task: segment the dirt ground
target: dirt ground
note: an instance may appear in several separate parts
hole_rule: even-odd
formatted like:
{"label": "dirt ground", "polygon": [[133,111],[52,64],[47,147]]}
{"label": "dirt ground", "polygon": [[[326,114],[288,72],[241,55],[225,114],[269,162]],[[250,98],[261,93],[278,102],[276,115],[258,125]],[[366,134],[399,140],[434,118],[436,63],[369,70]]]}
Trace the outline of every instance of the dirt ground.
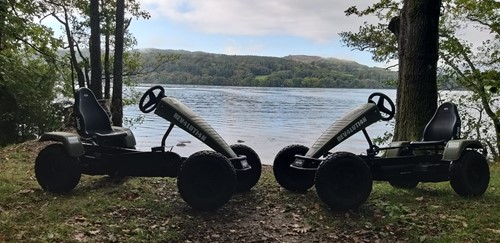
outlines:
{"label": "dirt ground", "polygon": [[[333,212],[322,205],[313,188],[304,194],[291,193],[280,187],[274,179],[271,166],[264,165],[261,178],[256,186],[247,192],[233,195],[229,203],[214,211],[204,212],[193,210],[179,197],[175,179],[153,178],[135,178],[135,190],[125,189],[126,185],[112,185],[106,178],[82,180],[79,186],[79,192],[90,198],[94,192],[100,188],[116,187],[112,191],[116,200],[138,201],[137,205],[126,208],[118,206],[107,210],[102,217],[111,217],[121,231],[117,234],[115,229],[112,233],[102,225],[98,215],[85,217],[75,216],[67,222],[79,233],[73,233],[72,240],[87,242],[120,242],[127,241],[130,230],[120,228],[132,218],[138,219],[151,242],[287,242],[383,242],[406,241],[403,227],[387,225],[383,227],[375,227],[369,223],[365,223],[364,217],[369,217],[371,221],[376,220],[381,217],[378,212],[369,208],[361,212]],[[0,150],[0,156],[4,157],[15,151],[25,151],[27,155],[26,161],[33,161],[43,144],[37,143],[26,143],[22,145]],[[157,198],[158,205],[167,204],[168,208],[161,213],[140,204],[146,194],[153,194],[153,198]],[[39,188],[34,188],[28,193],[41,194],[45,193]]]}
{"label": "dirt ground", "polygon": [[[228,204],[213,212],[201,212],[190,209],[183,201],[174,200],[172,206],[186,217],[181,220],[175,220],[174,226],[179,230],[185,242],[330,242],[392,242],[404,240],[401,235],[403,229],[394,229],[389,226],[383,229],[374,228],[369,225],[358,225],[364,213],[356,212],[333,212],[320,203],[313,188],[304,194],[291,193],[281,188],[273,179],[271,166],[263,166],[263,176],[257,185],[249,192],[234,195]],[[165,192],[165,197],[178,197],[175,186]]]}

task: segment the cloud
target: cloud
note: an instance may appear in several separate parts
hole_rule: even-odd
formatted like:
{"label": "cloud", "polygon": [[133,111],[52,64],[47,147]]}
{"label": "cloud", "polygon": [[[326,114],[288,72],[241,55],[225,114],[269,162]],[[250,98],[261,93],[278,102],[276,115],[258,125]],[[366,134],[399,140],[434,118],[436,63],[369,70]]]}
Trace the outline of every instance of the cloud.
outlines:
{"label": "cloud", "polygon": [[355,31],[365,20],[353,16],[346,17],[344,11],[350,6],[354,5],[362,7],[366,6],[375,0],[307,0],[256,0],[252,1],[246,0],[140,0],[142,7],[151,12],[153,18],[163,17],[188,26],[197,30],[212,34],[221,34],[255,36],[272,35],[276,36],[289,35],[306,38],[319,43],[329,43],[338,37],[338,33],[342,31]]}
{"label": "cloud", "polygon": [[258,43],[253,42],[247,43],[249,42],[243,42],[231,39],[229,39],[223,42],[223,53],[229,55],[243,55],[247,53],[258,53],[264,49],[263,45]]}

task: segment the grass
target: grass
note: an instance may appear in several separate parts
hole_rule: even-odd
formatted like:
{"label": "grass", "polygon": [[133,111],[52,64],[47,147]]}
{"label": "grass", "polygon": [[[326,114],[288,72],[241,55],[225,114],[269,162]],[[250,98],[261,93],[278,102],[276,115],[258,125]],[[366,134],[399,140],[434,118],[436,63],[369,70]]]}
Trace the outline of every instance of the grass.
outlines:
{"label": "grass", "polygon": [[267,79],[269,75],[257,75],[255,78],[256,80],[261,81],[267,80]]}
{"label": "grass", "polygon": [[491,165],[491,178],[490,185],[485,195],[479,198],[463,198],[454,193],[448,183],[422,183],[414,190],[393,189],[388,183],[376,182],[369,199],[358,211],[334,212],[323,206],[313,188],[304,194],[291,193],[279,187],[275,181],[270,167],[266,167],[257,186],[247,193],[235,194],[228,204],[214,212],[199,212],[188,207],[177,194],[176,179],[154,178],[131,178],[121,183],[114,183],[106,177],[84,176],[75,190],[68,195],[56,195],[42,191],[34,178],[33,165],[39,146],[32,142],[0,149],[0,242],[189,242],[314,242],[346,241],[351,242],[371,241],[438,242],[497,242],[500,237],[500,167],[497,163]]}

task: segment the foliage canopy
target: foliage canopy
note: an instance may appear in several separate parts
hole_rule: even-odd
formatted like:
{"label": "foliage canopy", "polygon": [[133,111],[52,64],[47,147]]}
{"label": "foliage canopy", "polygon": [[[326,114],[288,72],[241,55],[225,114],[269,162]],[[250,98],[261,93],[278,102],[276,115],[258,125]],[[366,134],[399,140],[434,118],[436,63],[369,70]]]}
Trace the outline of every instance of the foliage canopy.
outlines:
{"label": "foliage canopy", "polygon": [[[480,138],[496,160],[499,158],[498,152],[500,148],[500,109],[498,88],[500,84],[500,76],[498,71],[500,66],[500,2],[493,0],[476,1],[472,0],[443,0],[441,10],[439,29],[439,73],[442,81],[452,80],[452,82],[442,86],[452,86],[457,84],[471,91],[471,95],[457,99],[459,105],[463,104],[471,109],[479,112],[478,116],[465,125],[464,135],[473,138]],[[387,29],[391,19],[399,14],[404,1],[382,0],[363,10],[353,7],[346,10],[346,15],[355,15],[361,17],[372,15],[378,17],[380,23],[363,25],[357,32],[345,32],[341,33],[344,42],[350,47],[371,52],[374,60],[389,62],[393,61],[397,58],[395,37]],[[473,41],[475,36],[484,36],[481,41]]]}
{"label": "foliage canopy", "polygon": [[0,130],[4,133],[0,137],[0,146],[12,142],[19,142],[46,131],[56,128],[60,123],[60,111],[53,102],[59,89],[57,85],[58,64],[56,53],[59,41],[53,37],[53,32],[45,26],[36,23],[35,19],[39,18],[43,14],[44,6],[40,1],[9,1],[1,0],[0,5],[0,98],[1,102],[0,113]]}

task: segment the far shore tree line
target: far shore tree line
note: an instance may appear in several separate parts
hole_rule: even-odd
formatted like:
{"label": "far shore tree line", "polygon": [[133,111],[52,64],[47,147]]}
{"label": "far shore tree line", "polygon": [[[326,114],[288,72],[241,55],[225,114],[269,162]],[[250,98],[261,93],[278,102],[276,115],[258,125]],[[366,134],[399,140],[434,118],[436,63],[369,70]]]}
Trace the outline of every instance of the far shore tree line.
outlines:
{"label": "far shore tree line", "polygon": [[[134,82],[145,83],[156,83],[202,85],[235,86],[266,87],[310,87],[349,88],[394,88],[398,73],[386,69],[366,66],[350,61],[312,56],[303,56],[299,55],[282,57],[241,56],[170,50],[149,49],[140,51],[144,61],[143,69],[155,71],[134,78]],[[159,55],[177,55],[178,59],[158,67],[153,58]]]}
{"label": "far shore tree line", "polygon": [[[346,61],[304,56],[290,56],[282,58],[220,55],[196,52],[170,52],[158,50],[135,51],[136,42],[128,27],[134,19],[150,17],[149,13],[142,10],[138,0],[85,1],[39,0],[0,0],[0,132],[0,146],[15,142],[21,142],[60,127],[64,116],[64,97],[72,98],[74,90],[80,87],[88,87],[112,110],[114,126],[123,124],[124,85],[136,82],[219,85],[294,87],[322,87],[397,88],[397,110],[394,140],[419,140],[426,123],[434,113],[438,103],[438,90],[447,87],[460,87],[471,91],[472,95],[456,98],[459,105],[476,111],[479,117],[473,117],[470,112],[463,113],[463,137],[480,138],[494,159],[499,159],[500,143],[500,119],[499,94],[494,92],[500,81],[500,16],[500,3],[494,0],[382,0],[364,9],[353,6],[346,10],[346,18],[376,16],[379,23],[365,23],[355,32],[340,32],[345,45],[354,49],[371,52],[375,61],[388,63],[398,59],[397,73],[378,68],[370,68]],[[480,31],[489,35],[480,45],[466,40],[468,31]],[[56,19],[64,33],[63,37],[55,36],[53,30],[42,24],[47,18]]]}

